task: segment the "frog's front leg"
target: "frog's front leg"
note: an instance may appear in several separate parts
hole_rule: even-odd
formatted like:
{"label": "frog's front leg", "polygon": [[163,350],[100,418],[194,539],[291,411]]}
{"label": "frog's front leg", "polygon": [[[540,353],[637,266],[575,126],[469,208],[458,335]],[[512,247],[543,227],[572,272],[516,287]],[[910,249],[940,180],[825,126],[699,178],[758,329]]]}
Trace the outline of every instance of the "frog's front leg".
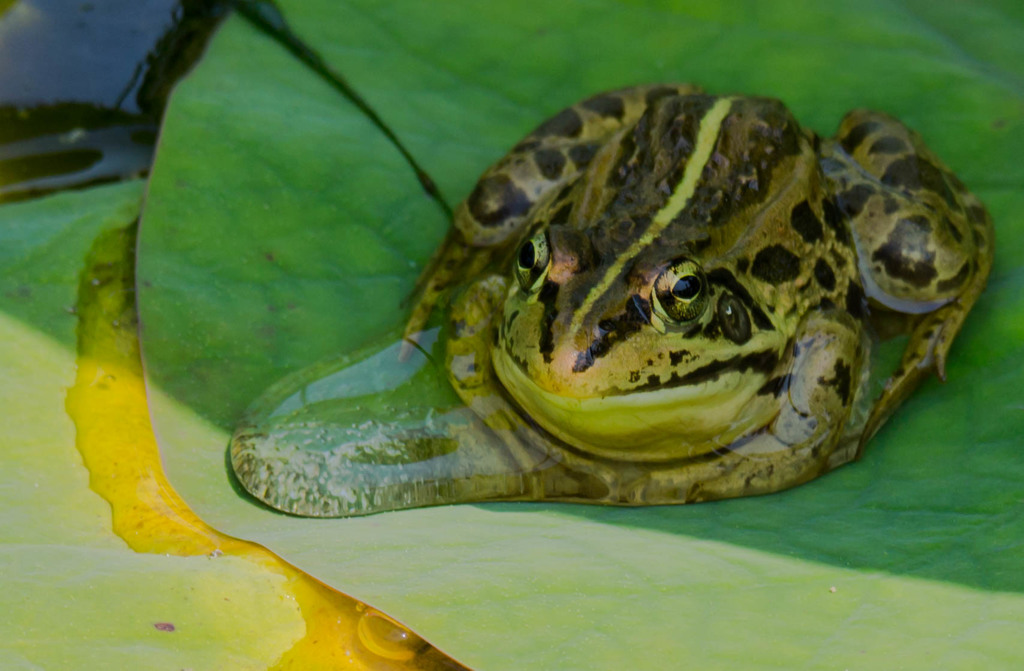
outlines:
{"label": "frog's front leg", "polygon": [[660,96],[700,92],[696,86],[684,85],[637,86],[595,95],[563,110],[541,124],[515,146],[512,151],[485,171],[468,198],[457,207],[451,229],[421,274],[411,300],[412,308],[405,332],[406,338],[415,339],[442,294],[494,265],[503,263],[525,233],[530,214],[540,205],[563,197],[565,190],[587,167],[612,136],[635,123],[652,100]]}
{"label": "frog's front leg", "polygon": [[823,165],[840,212],[849,219],[864,288],[876,311],[904,314],[910,337],[899,368],[894,372],[873,409],[862,438],[862,446],[932,370],[944,381],[946,356],[967,314],[984,289],[993,260],[992,223],[984,207],[924,144],[919,135],[896,120],[881,113],[859,110],[846,115],[835,140],[822,144]]}

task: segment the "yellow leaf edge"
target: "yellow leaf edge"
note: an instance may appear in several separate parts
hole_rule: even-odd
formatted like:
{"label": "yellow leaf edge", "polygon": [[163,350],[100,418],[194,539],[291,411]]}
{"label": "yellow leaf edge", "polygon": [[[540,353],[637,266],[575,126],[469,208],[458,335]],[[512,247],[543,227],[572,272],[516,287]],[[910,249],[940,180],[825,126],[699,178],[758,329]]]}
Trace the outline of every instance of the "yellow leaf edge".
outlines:
{"label": "yellow leaf edge", "polygon": [[396,620],[349,596],[335,590],[281,559],[262,545],[223,534],[201,520],[171,486],[164,474],[158,447],[150,419],[138,339],[134,279],[134,262],[137,223],[105,232],[92,245],[79,283],[76,381],[67,394],[66,408],[76,427],[76,445],[89,472],[90,487],[112,506],[112,530],[136,552],[183,556],[234,556],[284,578],[284,589],[295,599],[306,625],[306,634],[267,666],[274,669],[330,669],[344,666],[359,669],[458,669],[463,667]]}

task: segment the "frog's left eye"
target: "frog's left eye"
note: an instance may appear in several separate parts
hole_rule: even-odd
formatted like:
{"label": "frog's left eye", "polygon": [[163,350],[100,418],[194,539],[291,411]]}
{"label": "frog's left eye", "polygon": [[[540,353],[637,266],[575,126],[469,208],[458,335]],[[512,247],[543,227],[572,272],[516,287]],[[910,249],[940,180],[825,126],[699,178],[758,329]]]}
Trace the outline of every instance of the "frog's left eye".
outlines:
{"label": "frog's left eye", "polygon": [[708,289],[704,274],[699,265],[688,259],[682,259],[675,262],[660,274],[655,282],[652,297],[653,306],[658,315],[671,322],[676,323],[691,321],[697,318],[703,313],[708,301]]}
{"label": "frog's left eye", "polygon": [[542,233],[538,233],[523,243],[517,253],[515,263],[515,274],[518,282],[523,291],[531,293],[539,289],[547,275],[550,263],[550,251],[546,236]]}

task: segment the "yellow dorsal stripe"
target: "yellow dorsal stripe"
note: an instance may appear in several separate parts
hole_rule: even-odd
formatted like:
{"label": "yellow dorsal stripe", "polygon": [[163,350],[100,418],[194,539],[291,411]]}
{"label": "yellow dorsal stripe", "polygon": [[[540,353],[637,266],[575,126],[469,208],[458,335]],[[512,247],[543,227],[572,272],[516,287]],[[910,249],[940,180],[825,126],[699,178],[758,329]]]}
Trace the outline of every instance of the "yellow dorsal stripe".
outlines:
{"label": "yellow dorsal stripe", "polygon": [[732,107],[733,98],[720,98],[706,113],[700,124],[694,150],[690,156],[681,179],[665,206],[656,214],[647,230],[622,254],[617,258],[599,282],[589,293],[574,317],[571,327],[572,332],[578,331],[583,319],[589,312],[599,297],[605,293],[618,276],[625,264],[653,242],[686,205],[692,197],[704,168],[709,160],[718,137],[722,122]]}
{"label": "yellow dorsal stripe", "polygon": [[723,121],[731,108],[733,98],[721,98],[709,109],[701,123],[697,136],[695,148],[686,167],[682,178],[664,207],[656,214],[652,225],[634,246],[649,244],[679,213],[687,204],[692,197],[704,168],[709,160]]}

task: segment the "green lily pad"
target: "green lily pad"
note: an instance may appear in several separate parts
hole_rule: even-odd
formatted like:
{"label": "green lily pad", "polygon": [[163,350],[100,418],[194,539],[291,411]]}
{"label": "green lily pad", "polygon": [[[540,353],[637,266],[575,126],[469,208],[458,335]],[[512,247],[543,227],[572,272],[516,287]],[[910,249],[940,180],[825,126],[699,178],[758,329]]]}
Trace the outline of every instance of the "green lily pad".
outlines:
{"label": "green lily pad", "polygon": [[971,668],[1020,664],[1016,633],[1024,623],[1024,466],[1017,449],[1024,427],[1024,270],[1024,167],[1024,13],[1013,4],[844,3],[774,6],[745,2],[445,3],[283,2],[290,24],[371,103],[453,202],[468,192],[480,171],[547,115],[595,91],[646,81],[693,81],[711,91],[757,93],[782,98],[805,125],[830,135],[846,110],[865,105],[894,114],[916,129],[989,207],[996,225],[996,263],[990,283],[952,352],[948,384],[927,382],[871,443],[862,461],[781,495],[694,506],[624,509],[566,505],[494,504],[415,510],[348,520],[306,520],[273,513],[238,492],[227,473],[224,454],[235,420],[264,389],[286,374],[394,335],[404,318],[400,303],[448,224],[398,153],[359,111],[267,37],[237,17],[226,23],[195,73],[176,90],[165,121],[140,234],[138,269],[143,340],[155,421],[170,479],[199,515],[227,533],[259,541],[320,579],[397,617],[457,659],[476,668],[662,668],[683,662],[695,666]]}

